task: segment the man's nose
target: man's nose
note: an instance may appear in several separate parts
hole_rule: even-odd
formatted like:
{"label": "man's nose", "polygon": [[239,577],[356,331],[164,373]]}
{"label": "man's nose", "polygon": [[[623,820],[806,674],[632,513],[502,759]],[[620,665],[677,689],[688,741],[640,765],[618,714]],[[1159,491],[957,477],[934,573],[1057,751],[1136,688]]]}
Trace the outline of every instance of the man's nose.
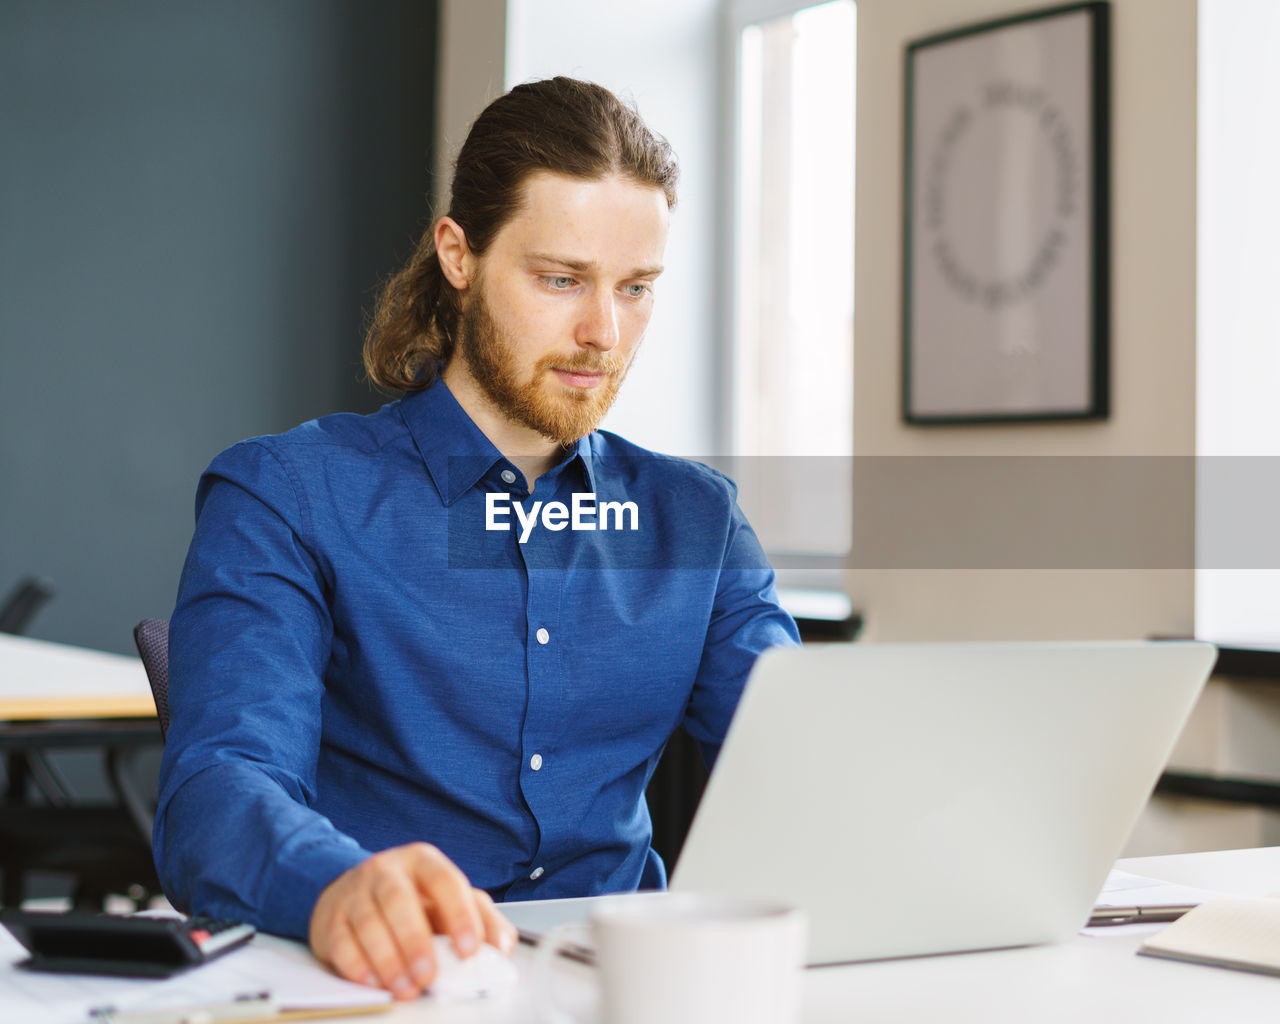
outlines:
{"label": "man's nose", "polygon": [[579,321],[576,340],[579,344],[592,346],[603,351],[609,351],[617,345],[620,339],[615,302],[611,293],[605,292],[592,295],[588,300],[588,304]]}

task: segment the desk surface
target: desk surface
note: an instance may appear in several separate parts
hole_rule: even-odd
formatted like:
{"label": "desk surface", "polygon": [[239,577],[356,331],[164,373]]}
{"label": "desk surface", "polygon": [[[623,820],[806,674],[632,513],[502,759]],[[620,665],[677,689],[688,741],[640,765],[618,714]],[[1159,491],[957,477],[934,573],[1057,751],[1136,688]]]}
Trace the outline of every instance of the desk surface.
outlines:
{"label": "desk surface", "polygon": [[[1057,945],[812,969],[805,973],[803,1024],[857,1024],[861,1022],[1006,1024],[1141,1022],[1168,1024],[1229,1020],[1234,1024],[1273,1023],[1280,1008],[1280,978],[1257,975],[1135,956],[1143,935],[1081,935]],[[1280,890],[1280,847],[1123,860],[1120,869],[1179,883],[1237,893],[1262,894]],[[474,1024],[534,1024],[533,953],[522,946],[516,955],[523,976],[518,989],[494,1001],[459,1005],[437,1005],[428,999],[395,1006],[390,1013],[367,1019],[395,1024],[465,1021]],[[556,984],[573,1002],[589,999],[592,971],[564,960],[557,969]],[[261,940],[307,957],[299,946],[268,938]]]}
{"label": "desk surface", "polygon": [[139,658],[92,650],[0,633],[0,721],[96,718],[155,718],[156,710],[144,669]]}

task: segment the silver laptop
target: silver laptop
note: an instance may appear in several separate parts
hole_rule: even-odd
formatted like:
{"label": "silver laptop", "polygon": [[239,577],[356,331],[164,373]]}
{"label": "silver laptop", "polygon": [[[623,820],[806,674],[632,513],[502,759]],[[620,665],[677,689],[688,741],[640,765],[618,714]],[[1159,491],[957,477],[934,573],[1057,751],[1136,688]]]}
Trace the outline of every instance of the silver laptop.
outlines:
{"label": "silver laptop", "polygon": [[[1198,642],[894,645],[839,644],[768,650],[756,663],[671,880],[671,889],[760,897],[800,906],[810,919],[809,963],[821,964],[1015,946],[1061,940],[1082,926],[1158,777],[1216,659],[1214,646]],[[589,914],[593,899],[506,904],[503,910],[526,935]]]}

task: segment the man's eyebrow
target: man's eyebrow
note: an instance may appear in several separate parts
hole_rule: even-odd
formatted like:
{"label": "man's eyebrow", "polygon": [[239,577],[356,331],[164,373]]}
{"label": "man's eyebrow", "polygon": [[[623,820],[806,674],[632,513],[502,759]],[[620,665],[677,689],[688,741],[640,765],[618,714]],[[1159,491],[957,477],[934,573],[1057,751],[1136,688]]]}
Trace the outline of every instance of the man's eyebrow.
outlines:
{"label": "man's eyebrow", "polygon": [[[526,260],[531,263],[546,263],[564,267],[579,273],[586,273],[598,270],[599,264],[595,261],[575,259],[570,257],[544,252],[532,252],[526,255]],[[626,276],[633,277],[656,277],[663,272],[664,267],[659,264],[651,266],[635,268]]]}

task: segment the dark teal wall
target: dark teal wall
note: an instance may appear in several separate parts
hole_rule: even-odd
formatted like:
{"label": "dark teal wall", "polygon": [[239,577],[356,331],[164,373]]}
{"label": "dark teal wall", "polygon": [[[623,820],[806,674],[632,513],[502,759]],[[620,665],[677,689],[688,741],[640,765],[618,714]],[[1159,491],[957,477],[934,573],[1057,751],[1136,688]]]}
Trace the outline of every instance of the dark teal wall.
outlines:
{"label": "dark teal wall", "polygon": [[140,617],[169,614],[192,522],[192,500],[198,475],[217,451],[242,437],[279,430],[336,409],[372,409],[380,401],[360,379],[360,328],[377,282],[406,257],[428,217],[437,5],[419,0],[112,0],[1,0],[0,5],[0,595],[23,573],[49,577],[59,594],[35,620],[34,636],[123,652],[132,651],[130,629]]}

